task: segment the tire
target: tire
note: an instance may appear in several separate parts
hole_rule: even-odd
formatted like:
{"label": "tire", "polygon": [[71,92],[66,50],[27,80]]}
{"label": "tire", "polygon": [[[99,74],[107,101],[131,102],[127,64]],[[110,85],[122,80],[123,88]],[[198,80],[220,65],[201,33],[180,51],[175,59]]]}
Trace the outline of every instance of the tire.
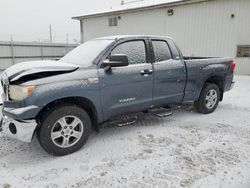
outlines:
{"label": "tire", "polygon": [[76,152],[85,144],[87,140],[91,130],[91,120],[89,116],[85,110],[80,107],[69,104],[63,104],[51,110],[45,114],[41,121],[41,125],[38,130],[37,133],[38,140],[42,148],[47,152],[52,155],[57,156],[61,156]]}
{"label": "tire", "polygon": [[[200,113],[206,114],[210,114],[210,113],[214,112],[218,105],[220,98],[220,92],[219,88],[216,84],[210,83],[205,83],[201,92],[199,99],[196,101],[194,103],[196,110]],[[215,97],[216,95],[216,99],[214,99]]]}

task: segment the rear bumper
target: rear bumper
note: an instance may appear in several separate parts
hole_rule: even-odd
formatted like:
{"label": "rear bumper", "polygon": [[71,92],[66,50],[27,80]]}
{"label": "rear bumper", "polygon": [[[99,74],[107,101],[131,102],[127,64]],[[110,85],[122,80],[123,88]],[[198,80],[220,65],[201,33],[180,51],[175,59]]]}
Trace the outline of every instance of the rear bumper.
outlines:
{"label": "rear bumper", "polygon": [[232,82],[229,90],[233,89],[235,82]]}
{"label": "rear bumper", "polygon": [[1,117],[0,128],[0,132],[2,132],[9,137],[25,142],[30,143],[32,140],[33,135],[37,126],[36,120],[21,120],[23,121],[16,120],[4,114],[1,114],[0,117]]}
{"label": "rear bumper", "polygon": [[235,83],[232,79],[227,81],[226,80],[224,87],[224,92],[226,92],[232,89],[233,89],[233,88],[235,84]]}

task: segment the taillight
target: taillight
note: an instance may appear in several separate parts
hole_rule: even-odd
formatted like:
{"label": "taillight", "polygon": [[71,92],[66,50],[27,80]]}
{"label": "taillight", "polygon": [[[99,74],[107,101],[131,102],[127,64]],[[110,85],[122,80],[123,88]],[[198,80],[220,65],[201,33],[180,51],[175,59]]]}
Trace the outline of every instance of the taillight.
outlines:
{"label": "taillight", "polygon": [[236,65],[235,61],[231,61],[229,65],[230,68],[233,72],[236,67]]}

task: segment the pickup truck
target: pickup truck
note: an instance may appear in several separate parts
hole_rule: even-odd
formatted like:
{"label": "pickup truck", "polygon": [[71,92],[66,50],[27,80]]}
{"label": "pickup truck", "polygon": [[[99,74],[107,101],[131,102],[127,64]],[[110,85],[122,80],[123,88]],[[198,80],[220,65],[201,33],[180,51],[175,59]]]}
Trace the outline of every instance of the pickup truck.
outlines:
{"label": "pickup truck", "polygon": [[170,37],[150,36],[113,36],[91,40],[79,46],[58,61],[51,61],[47,60],[21,63],[14,65],[4,71],[1,76],[3,107],[3,115],[0,128],[3,133],[25,142],[31,142],[35,134],[42,148],[52,155],[60,156],[72,153],[80,149],[86,142],[92,130],[98,131],[101,123],[129,114],[149,111],[147,110],[174,105],[179,105],[185,102],[193,102],[198,112],[205,114],[211,113],[216,109],[219,102],[223,100],[223,94],[234,86],[233,78],[236,65],[232,58],[218,58],[184,57],[174,41]]}

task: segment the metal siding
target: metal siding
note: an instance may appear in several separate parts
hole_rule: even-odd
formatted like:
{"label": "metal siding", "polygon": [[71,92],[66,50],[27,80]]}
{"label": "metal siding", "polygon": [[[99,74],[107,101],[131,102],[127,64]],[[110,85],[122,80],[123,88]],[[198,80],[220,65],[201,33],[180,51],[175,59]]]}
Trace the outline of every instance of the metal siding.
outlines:
{"label": "metal siding", "polygon": [[[0,42],[0,70],[1,70],[5,69],[14,64],[21,62],[37,60],[48,59],[54,60],[63,56],[76,47],[77,46],[75,46],[71,44],[65,45],[67,44],[52,44],[54,45],[46,44],[30,43],[16,42],[10,43],[12,42]],[[12,52],[12,48],[13,50],[13,55]]]}
{"label": "metal siding", "polygon": [[66,54],[67,53],[66,48],[62,47],[53,47],[55,48],[47,47],[43,47],[43,55],[46,56],[62,56]]}
{"label": "metal siding", "polygon": [[[94,38],[99,37],[112,35],[135,34],[164,35],[173,37],[185,55],[194,56],[227,56],[236,58],[236,49],[238,45],[250,44],[250,23],[248,18],[250,18],[250,0],[211,0],[211,1],[165,8],[160,8],[152,10],[147,10],[135,12],[120,14],[122,20],[119,20],[118,27],[108,27],[108,20],[109,16],[107,16],[84,19],[83,24],[84,41]],[[242,74],[250,74],[250,58],[237,58],[237,67],[236,72]],[[174,12],[174,16],[168,16],[166,11],[170,8],[173,8]],[[231,19],[231,14],[235,14],[235,18]]]}
{"label": "metal siding", "polygon": [[15,56],[31,56],[29,57],[36,56],[41,56],[41,51],[40,47],[36,47],[24,46],[14,46],[14,52]]}
{"label": "metal siding", "polygon": [[9,46],[0,46],[0,57],[7,57],[11,56],[11,47]]}
{"label": "metal siding", "polygon": [[42,59],[38,58],[18,58],[15,60],[15,64],[22,62],[34,61],[38,61]]}
{"label": "metal siding", "polygon": [[6,69],[6,68],[11,66],[12,65],[13,65],[12,59],[0,59],[0,73],[2,69],[3,70]]}
{"label": "metal siding", "polygon": [[236,65],[237,63],[236,69],[236,73],[239,74],[246,75],[250,75],[250,58],[236,58]]}

